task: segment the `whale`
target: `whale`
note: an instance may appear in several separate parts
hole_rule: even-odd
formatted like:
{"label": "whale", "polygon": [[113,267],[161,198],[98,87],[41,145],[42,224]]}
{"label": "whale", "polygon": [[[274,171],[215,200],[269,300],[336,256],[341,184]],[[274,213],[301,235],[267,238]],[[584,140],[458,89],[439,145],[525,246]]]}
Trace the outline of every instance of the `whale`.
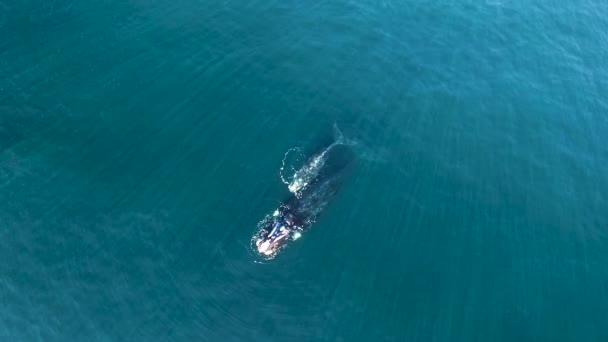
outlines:
{"label": "whale", "polygon": [[315,156],[322,156],[323,160],[322,165],[310,165],[319,160],[313,157],[308,159],[309,163],[303,167],[316,168],[314,178],[307,178],[307,185],[294,193],[291,188],[289,193],[273,212],[265,216],[258,224],[258,231],[253,237],[256,251],[261,255],[270,258],[274,257],[277,253],[291,242],[300,238],[317,220],[319,216],[335,198],[341,187],[354,161],[353,154],[349,146],[343,144],[339,146],[333,144]]}
{"label": "whale", "polygon": [[297,194],[308,186],[314,181],[316,180],[319,173],[325,165],[329,152],[336,146],[347,144],[347,142],[342,133],[336,125],[334,125],[333,130],[334,138],[332,142],[318,149],[317,152],[312,154],[307,160],[294,174],[291,181],[287,183],[288,190],[292,193]]}

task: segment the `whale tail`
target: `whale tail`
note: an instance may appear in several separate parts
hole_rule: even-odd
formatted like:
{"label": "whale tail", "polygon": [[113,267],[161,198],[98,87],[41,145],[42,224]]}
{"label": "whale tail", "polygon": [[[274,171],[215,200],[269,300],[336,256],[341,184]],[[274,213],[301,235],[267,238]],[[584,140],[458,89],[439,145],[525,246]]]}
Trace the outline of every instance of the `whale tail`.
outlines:
{"label": "whale tail", "polygon": [[336,122],[333,125],[333,132],[334,144],[337,145],[345,144],[346,142],[346,140],[342,132],[339,128]]}
{"label": "whale tail", "polygon": [[332,146],[339,145],[343,145],[352,146],[357,145],[356,141],[347,138],[343,133],[336,122],[334,122],[333,125],[333,136],[334,142],[330,145]]}

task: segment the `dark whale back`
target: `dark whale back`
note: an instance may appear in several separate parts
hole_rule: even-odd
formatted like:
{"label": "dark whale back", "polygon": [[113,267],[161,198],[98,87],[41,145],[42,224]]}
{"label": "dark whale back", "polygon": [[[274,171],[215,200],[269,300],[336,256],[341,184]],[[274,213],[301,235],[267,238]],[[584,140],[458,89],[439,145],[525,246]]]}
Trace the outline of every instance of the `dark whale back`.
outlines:
{"label": "dark whale back", "polygon": [[352,151],[348,146],[342,145],[337,145],[328,154],[326,163],[313,182],[296,194],[292,194],[283,202],[290,212],[294,214],[296,218],[296,222],[304,229],[308,229],[318,216],[332,200],[341,188],[344,179],[349,172],[354,160]]}

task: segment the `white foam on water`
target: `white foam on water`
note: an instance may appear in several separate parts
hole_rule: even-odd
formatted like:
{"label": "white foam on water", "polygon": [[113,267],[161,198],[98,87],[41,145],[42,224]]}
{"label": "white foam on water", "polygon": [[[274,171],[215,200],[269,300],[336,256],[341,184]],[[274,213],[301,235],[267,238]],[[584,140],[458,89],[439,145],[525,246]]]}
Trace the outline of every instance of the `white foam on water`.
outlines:
{"label": "white foam on water", "polygon": [[[282,161],[282,165],[280,168],[279,172],[281,179],[283,183],[289,186],[291,183],[284,175],[284,171],[286,167],[286,162],[290,153],[296,151],[298,151],[302,150],[298,147],[295,147],[291,148],[286,152]],[[291,167],[291,170],[294,171],[293,167]]]}

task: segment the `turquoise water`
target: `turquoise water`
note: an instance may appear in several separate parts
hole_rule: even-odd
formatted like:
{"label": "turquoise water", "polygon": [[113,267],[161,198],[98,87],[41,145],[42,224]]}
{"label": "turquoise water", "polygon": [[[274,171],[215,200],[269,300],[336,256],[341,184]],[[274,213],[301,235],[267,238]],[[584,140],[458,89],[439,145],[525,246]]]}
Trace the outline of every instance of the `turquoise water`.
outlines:
{"label": "turquoise water", "polygon": [[[548,1],[192,1],[40,1],[0,2],[0,324],[0,339],[8,341],[192,341],[608,341],[608,334],[608,51],[608,3],[600,0]],[[278,174],[285,151],[295,146],[312,147],[328,134],[334,121],[356,145],[356,165],[335,199],[306,234],[271,261],[261,261],[249,244],[258,222],[288,194]]]}

